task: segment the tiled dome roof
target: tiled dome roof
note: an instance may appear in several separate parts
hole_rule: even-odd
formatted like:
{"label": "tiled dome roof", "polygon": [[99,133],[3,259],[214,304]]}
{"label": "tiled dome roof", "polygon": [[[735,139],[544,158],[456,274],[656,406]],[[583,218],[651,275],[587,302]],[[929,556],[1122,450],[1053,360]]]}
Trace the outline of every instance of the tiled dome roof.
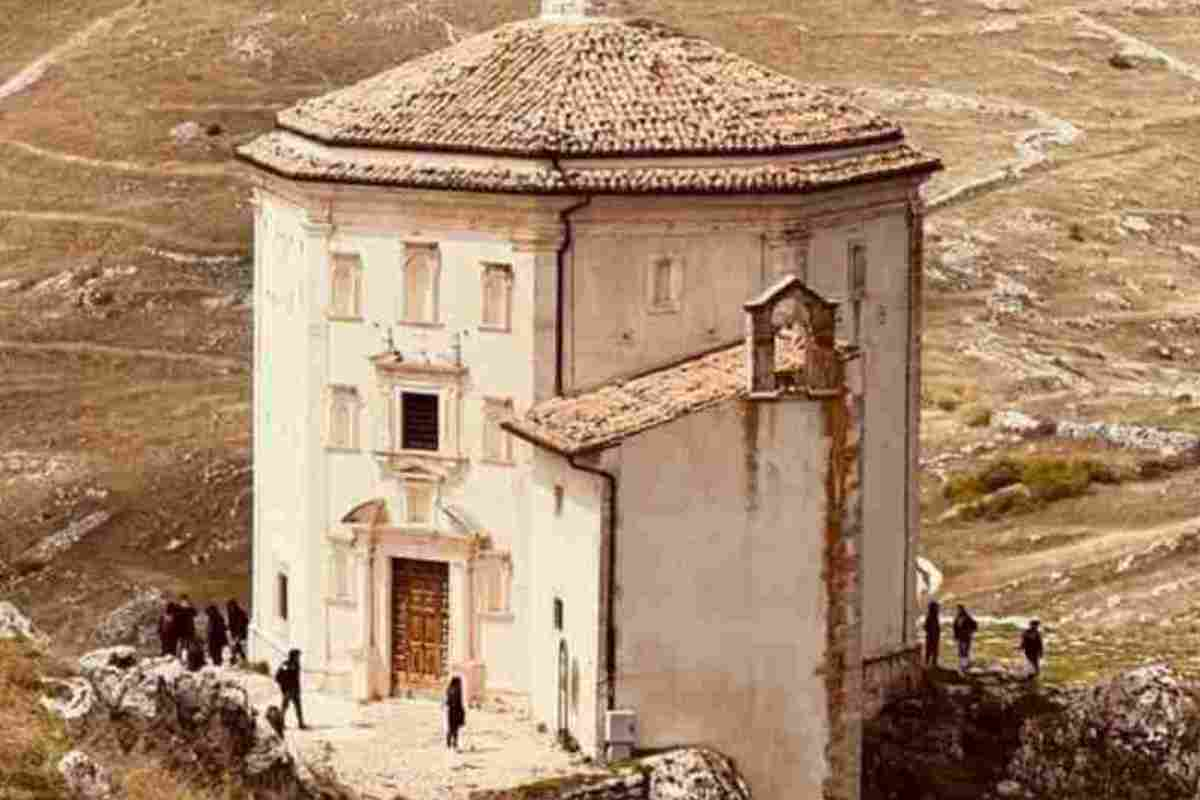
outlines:
{"label": "tiled dome roof", "polygon": [[279,127],[328,145],[542,157],[718,155],[797,152],[901,140],[900,128],[828,91],[801,83],[704,41],[647,21],[606,19],[570,22],[536,19],[505,25],[343,89],[302,102],[278,114]]}

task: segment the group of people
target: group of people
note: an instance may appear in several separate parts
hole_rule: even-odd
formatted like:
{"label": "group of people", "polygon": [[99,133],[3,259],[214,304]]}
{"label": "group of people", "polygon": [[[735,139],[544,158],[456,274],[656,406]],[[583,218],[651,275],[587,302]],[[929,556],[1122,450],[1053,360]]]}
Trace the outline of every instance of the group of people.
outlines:
{"label": "group of people", "polygon": [[158,630],[163,656],[175,656],[184,661],[190,671],[198,670],[205,665],[205,644],[209,662],[218,666],[223,664],[225,647],[229,647],[230,664],[246,661],[245,645],[249,626],[249,617],[236,600],[231,598],[226,605],[225,616],[216,605],[210,604],[205,610],[207,621],[204,644],[197,635],[196,622],[198,611],[192,604],[187,594],[182,594],[178,601],[167,602],[158,622]]}
{"label": "group of people", "polygon": [[[978,623],[960,603],[953,624],[953,632],[957,647],[960,672],[965,671],[969,663],[972,640],[978,629]],[[925,665],[936,669],[941,632],[940,605],[935,601],[931,601],[924,621],[925,635]],[[1039,620],[1033,619],[1022,633],[1019,646],[1031,666],[1033,676],[1040,675],[1040,663],[1044,653]]]}

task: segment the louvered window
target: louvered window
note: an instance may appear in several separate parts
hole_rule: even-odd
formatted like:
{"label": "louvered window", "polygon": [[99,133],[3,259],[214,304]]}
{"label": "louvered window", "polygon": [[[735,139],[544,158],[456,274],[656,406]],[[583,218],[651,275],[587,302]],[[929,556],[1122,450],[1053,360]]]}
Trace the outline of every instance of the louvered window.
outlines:
{"label": "louvered window", "polygon": [[407,450],[437,451],[439,447],[439,399],[437,395],[419,393],[403,392],[401,396],[402,434],[401,448]]}

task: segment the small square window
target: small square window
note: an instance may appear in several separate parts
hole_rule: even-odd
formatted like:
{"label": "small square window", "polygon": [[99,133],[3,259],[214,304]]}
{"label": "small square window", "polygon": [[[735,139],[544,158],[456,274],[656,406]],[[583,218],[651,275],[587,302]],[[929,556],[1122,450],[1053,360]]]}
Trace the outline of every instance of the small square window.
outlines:
{"label": "small square window", "polygon": [[511,327],[512,269],[509,264],[483,264],[482,283],[482,327],[489,330],[508,331]]}
{"label": "small square window", "polygon": [[277,608],[280,619],[287,620],[289,611],[288,602],[288,576],[282,572],[277,575]]}
{"label": "small square window", "polygon": [[402,419],[401,438],[401,449],[408,450],[438,451],[440,441],[439,418],[439,395],[411,392],[401,392],[401,415]]}

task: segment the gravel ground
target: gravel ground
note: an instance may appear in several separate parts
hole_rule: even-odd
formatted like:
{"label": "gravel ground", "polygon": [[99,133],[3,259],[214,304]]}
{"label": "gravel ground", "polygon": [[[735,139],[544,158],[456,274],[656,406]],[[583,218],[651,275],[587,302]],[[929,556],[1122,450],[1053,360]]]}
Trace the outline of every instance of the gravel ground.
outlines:
{"label": "gravel ground", "polygon": [[[541,734],[523,711],[468,710],[466,727],[460,734],[461,753],[446,750],[440,703],[427,699],[391,699],[362,706],[349,699],[307,690],[303,696],[307,731],[296,730],[294,714],[288,713],[286,738],[295,753],[302,759],[328,760],[343,781],[368,795],[386,799],[401,795],[409,800],[441,800],[466,798],[472,790],[504,787],[589,770],[579,759],[557,748],[551,734]],[[252,704],[262,713],[269,704],[279,704],[279,693],[273,682],[264,676],[239,671],[232,674],[246,687]]]}

